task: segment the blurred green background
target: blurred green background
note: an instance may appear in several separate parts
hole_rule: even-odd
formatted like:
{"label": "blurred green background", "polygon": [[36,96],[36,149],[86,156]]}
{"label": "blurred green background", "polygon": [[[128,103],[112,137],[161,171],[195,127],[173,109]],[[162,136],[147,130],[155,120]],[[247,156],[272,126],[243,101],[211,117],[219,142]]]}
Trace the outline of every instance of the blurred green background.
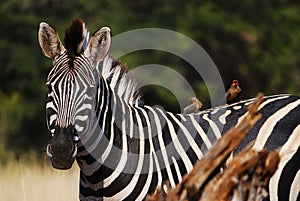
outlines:
{"label": "blurred green background", "polygon": [[[254,97],[259,90],[266,94],[289,93],[300,95],[300,2],[295,0],[266,0],[262,1],[252,0],[227,0],[203,1],[187,0],[183,1],[173,0],[141,0],[129,1],[105,0],[95,1],[81,0],[77,1],[65,0],[0,0],[0,7],[0,162],[5,163],[10,160],[26,155],[44,156],[46,144],[50,139],[50,133],[46,130],[45,111],[46,88],[45,84],[46,76],[51,66],[51,61],[43,56],[37,41],[37,32],[39,23],[44,20],[56,28],[62,40],[64,31],[74,17],[79,17],[85,20],[91,32],[102,26],[110,26],[113,35],[139,28],[164,28],[179,32],[198,42],[209,54],[217,66],[224,81],[224,86],[228,87],[233,79],[238,79],[243,90],[241,98]],[[210,105],[207,89],[204,82],[185,61],[173,55],[163,52],[151,50],[133,52],[121,59],[131,67],[152,63],[169,66],[176,70],[187,79],[199,97],[203,100],[206,107]],[[174,112],[179,112],[178,102],[170,92],[162,87],[153,87],[149,86],[142,89],[145,101],[149,105],[159,104]]]}

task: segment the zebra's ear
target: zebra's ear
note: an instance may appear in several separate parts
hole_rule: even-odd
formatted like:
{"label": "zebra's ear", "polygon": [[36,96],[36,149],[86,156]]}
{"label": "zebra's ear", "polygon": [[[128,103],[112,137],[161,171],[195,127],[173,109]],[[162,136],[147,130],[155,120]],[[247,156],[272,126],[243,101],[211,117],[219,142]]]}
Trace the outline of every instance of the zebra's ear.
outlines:
{"label": "zebra's ear", "polygon": [[47,57],[53,59],[54,61],[56,57],[61,54],[65,51],[65,49],[61,42],[57,33],[50,25],[44,22],[41,22],[39,28],[38,35],[38,39],[39,43],[44,55]]}
{"label": "zebra's ear", "polygon": [[111,44],[111,33],[109,28],[107,27],[102,27],[102,28],[95,32],[92,36],[88,47],[85,51],[84,53],[86,57],[91,58],[89,59],[93,62],[98,62],[104,59],[108,52]]}

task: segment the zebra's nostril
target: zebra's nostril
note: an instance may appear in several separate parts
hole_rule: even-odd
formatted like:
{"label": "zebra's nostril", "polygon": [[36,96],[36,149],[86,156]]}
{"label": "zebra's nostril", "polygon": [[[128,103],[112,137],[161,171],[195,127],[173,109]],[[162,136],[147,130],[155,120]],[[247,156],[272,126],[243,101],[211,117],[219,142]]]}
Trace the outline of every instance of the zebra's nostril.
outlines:
{"label": "zebra's nostril", "polygon": [[47,156],[49,157],[53,157],[52,152],[51,154],[52,150],[51,152],[51,146],[52,145],[48,144],[46,150]]}

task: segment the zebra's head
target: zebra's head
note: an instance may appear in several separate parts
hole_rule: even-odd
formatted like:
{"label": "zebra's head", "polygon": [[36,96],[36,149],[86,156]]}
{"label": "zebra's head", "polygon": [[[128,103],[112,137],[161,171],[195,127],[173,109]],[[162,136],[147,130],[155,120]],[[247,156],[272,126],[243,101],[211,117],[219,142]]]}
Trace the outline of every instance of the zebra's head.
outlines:
{"label": "zebra's head", "polygon": [[51,26],[44,22],[40,23],[38,34],[38,40],[41,48],[44,55],[52,60],[53,66],[48,75],[46,84],[48,89],[46,108],[46,116],[48,128],[52,134],[52,138],[47,147],[47,154],[50,158],[53,167],[59,169],[69,169],[73,164],[77,151],[77,145],[79,133],[84,134],[88,132],[91,114],[93,112],[94,104],[93,94],[95,94],[96,86],[96,64],[104,59],[108,52],[111,41],[110,29],[106,27],[101,28],[90,37],[83,21],[79,19],[74,19],[65,33],[64,46],[61,42],[56,31]]}

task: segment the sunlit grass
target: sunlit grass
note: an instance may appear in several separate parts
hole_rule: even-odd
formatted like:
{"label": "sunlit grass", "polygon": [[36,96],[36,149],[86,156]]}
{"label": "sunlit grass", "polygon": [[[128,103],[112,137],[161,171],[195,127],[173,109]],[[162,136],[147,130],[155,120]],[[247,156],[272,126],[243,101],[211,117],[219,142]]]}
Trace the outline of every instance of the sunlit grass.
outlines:
{"label": "sunlit grass", "polygon": [[4,166],[0,166],[0,201],[42,201],[74,201],[78,200],[79,174],[79,169],[76,163],[73,165],[72,169],[65,171],[60,171],[54,169],[48,165],[32,164],[27,164],[20,162],[11,162]]}

